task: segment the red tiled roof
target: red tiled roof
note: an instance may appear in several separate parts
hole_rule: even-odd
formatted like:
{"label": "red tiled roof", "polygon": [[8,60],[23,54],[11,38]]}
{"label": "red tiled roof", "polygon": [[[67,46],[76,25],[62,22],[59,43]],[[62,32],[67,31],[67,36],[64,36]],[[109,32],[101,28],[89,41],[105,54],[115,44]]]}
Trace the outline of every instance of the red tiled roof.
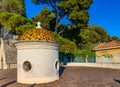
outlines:
{"label": "red tiled roof", "polygon": [[107,49],[116,48],[120,48],[120,42],[113,40],[113,41],[106,43],[102,43],[98,45],[93,49],[95,50],[100,50]]}

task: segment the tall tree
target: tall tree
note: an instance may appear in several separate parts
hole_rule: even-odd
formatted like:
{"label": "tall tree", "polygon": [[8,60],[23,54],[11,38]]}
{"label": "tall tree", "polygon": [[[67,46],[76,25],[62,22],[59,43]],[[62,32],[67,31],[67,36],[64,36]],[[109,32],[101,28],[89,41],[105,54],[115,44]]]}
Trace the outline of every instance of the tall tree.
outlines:
{"label": "tall tree", "polygon": [[87,26],[89,18],[89,13],[86,11],[89,9],[90,5],[92,2],[92,0],[62,0],[62,2],[60,2],[59,6],[63,8],[64,9],[69,10],[68,13],[69,11],[68,16],[68,18],[72,23],[75,27],[80,28],[86,26]]}
{"label": "tall tree", "polygon": [[[59,29],[58,27],[61,19],[65,16],[69,17],[68,18],[68,20],[70,20],[72,24],[71,26],[71,30],[69,30],[69,34],[67,35],[73,36],[71,40],[76,40],[76,41],[78,44],[80,40],[79,40],[80,38],[78,36],[80,32],[80,28],[81,30],[82,28],[87,26],[89,18],[89,13],[86,11],[89,9],[90,5],[91,4],[93,0],[31,0],[36,4],[47,4],[47,5],[52,7],[52,11],[54,12],[56,17],[55,32],[60,33],[58,32],[62,32],[57,29]],[[68,27],[65,26],[62,31],[66,28]]]}
{"label": "tall tree", "polygon": [[0,22],[1,26],[5,27],[8,31],[14,34],[16,34],[20,35],[26,31],[28,29],[35,27],[35,25],[32,20],[18,14],[6,12],[2,12],[0,15]]}
{"label": "tall tree", "polygon": [[36,22],[40,21],[41,22],[41,26],[46,29],[53,31],[54,31],[55,23],[55,14],[52,12],[46,7],[45,7],[39,14],[32,19]]}
{"label": "tall tree", "polygon": [[80,38],[79,35],[81,31],[81,29],[85,29],[83,28],[87,27],[89,19],[89,13],[86,11],[89,9],[90,5],[91,4],[93,0],[62,0],[62,2],[60,2],[59,6],[63,8],[64,9],[68,10],[68,18],[71,22],[71,28],[69,29],[67,34],[69,35],[67,36],[73,36],[68,38],[72,39],[70,40],[75,40],[77,44],[80,42]]}
{"label": "tall tree", "polygon": [[63,0],[31,0],[34,2],[32,3],[39,4],[46,4],[51,7],[52,7],[52,12],[54,12],[56,18],[55,25],[55,30],[53,30],[57,33],[59,33],[58,28],[60,21],[68,12],[68,10],[64,9],[59,6],[59,3]]}
{"label": "tall tree", "polygon": [[24,2],[24,0],[1,0],[0,3],[0,13],[3,12],[10,12],[20,14],[23,16],[26,16],[26,12]]}
{"label": "tall tree", "polygon": [[92,44],[104,42],[109,41],[111,40],[111,36],[105,31],[105,29],[99,26],[93,25],[88,26],[86,29],[85,29],[81,31],[80,35],[81,39],[81,44],[90,44],[91,43]]}

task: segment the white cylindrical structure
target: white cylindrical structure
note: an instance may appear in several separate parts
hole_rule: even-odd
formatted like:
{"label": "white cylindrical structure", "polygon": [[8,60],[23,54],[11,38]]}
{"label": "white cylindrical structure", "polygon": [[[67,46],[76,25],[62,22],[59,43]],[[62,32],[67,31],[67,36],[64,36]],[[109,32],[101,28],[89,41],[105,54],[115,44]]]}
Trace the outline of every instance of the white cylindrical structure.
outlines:
{"label": "white cylindrical structure", "polygon": [[58,61],[59,56],[59,52],[58,50],[60,45],[58,43],[43,41],[23,41],[16,43],[17,53],[17,82],[21,83],[32,84],[37,83],[35,84],[41,83],[45,83],[57,80],[59,79],[59,59]]}

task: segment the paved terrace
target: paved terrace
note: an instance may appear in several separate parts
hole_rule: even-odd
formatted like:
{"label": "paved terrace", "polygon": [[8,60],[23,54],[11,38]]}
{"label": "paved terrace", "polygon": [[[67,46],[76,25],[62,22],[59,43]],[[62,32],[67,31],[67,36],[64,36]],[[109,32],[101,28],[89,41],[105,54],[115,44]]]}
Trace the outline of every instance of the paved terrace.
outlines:
{"label": "paved terrace", "polygon": [[17,71],[16,69],[4,70],[0,70],[0,87],[120,87],[120,69],[113,69],[101,68],[97,68],[93,67],[95,68],[85,67],[67,67],[64,69],[63,67],[63,72],[60,77],[60,80],[44,84],[23,84],[17,83],[16,78],[17,80]]}

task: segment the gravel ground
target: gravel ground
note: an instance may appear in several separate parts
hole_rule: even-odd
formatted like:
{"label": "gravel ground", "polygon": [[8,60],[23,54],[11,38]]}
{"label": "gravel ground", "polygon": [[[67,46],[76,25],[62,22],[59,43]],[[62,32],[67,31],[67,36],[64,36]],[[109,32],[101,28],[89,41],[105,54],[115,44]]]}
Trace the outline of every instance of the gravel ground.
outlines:
{"label": "gravel ground", "polygon": [[17,73],[17,69],[4,70],[0,70],[0,87],[120,87],[120,70],[118,69],[112,69],[98,68],[82,67],[66,67],[61,75],[59,80],[57,81],[52,82],[44,84],[31,84],[33,85],[27,84],[23,84],[17,83],[16,79],[17,79],[16,75]]}

